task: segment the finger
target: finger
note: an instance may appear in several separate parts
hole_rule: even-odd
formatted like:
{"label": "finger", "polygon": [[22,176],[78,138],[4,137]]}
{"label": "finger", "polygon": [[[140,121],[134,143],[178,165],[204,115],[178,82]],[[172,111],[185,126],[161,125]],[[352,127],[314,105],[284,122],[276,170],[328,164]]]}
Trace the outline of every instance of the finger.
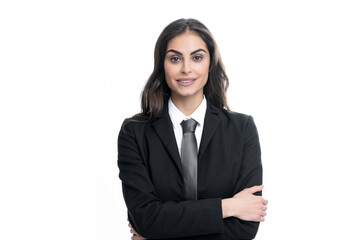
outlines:
{"label": "finger", "polygon": [[268,200],[264,199],[264,205],[267,205],[268,204]]}
{"label": "finger", "polygon": [[130,232],[137,236],[140,236],[135,230],[134,228],[131,228],[132,232]]}
{"label": "finger", "polygon": [[262,217],[265,217],[267,214],[264,210],[261,214]]}
{"label": "finger", "polygon": [[142,236],[136,235],[135,234],[130,238],[133,240],[143,240],[146,238],[140,237]]}
{"label": "finger", "polygon": [[268,207],[266,206],[268,205],[264,205],[263,210],[264,211],[266,211]]}
{"label": "finger", "polygon": [[130,233],[135,234],[136,234],[136,233],[132,227],[130,230]]}
{"label": "finger", "polygon": [[260,186],[255,186],[248,188],[247,189],[248,192],[251,193],[255,193],[263,190],[264,186],[262,185],[258,185]]}
{"label": "finger", "polygon": [[131,228],[132,231],[130,232],[133,233],[137,238],[138,239],[146,239],[144,238],[133,229],[135,228]]}
{"label": "finger", "polygon": [[260,222],[264,222],[265,220],[265,218],[264,217],[260,217]]}
{"label": "finger", "polygon": [[132,228],[132,227],[130,223],[128,223],[128,227]]}
{"label": "finger", "polygon": [[134,234],[131,238],[133,240],[139,240],[139,237],[138,236]]}

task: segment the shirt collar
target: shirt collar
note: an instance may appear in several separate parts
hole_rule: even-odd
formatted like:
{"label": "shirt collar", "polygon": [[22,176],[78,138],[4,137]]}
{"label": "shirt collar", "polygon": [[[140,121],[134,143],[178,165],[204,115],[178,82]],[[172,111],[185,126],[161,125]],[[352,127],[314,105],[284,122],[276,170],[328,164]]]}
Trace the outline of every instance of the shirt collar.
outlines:
{"label": "shirt collar", "polygon": [[193,119],[201,126],[203,125],[207,106],[207,101],[205,95],[201,103],[195,111],[189,116],[184,115],[179,109],[175,106],[170,97],[168,103],[168,107],[169,115],[173,124],[174,129],[175,128],[179,126],[183,120],[191,118]]}

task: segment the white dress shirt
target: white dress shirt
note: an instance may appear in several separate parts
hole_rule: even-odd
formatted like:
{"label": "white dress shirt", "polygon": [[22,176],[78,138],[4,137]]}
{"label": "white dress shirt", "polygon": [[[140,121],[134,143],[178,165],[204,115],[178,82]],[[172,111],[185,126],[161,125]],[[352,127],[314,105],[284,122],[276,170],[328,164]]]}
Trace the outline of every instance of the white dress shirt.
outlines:
{"label": "white dress shirt", "polygon": [[174,104],[171,99],[172,98],[169,98],[168,105],[168,109],[170,118],[172,122],[175,136],[180,156],[181,156],[181,145],[183,136],[183,132],[181,124],[182,121],[185,120],[192,118],[193,119],[197,122],[197,125],[195,131],[195,135],[197,143],[197,147],[199,151],[202,134],[204,122],[205,115],[207,106],[207,102],[205,96],[204,96],[202,101],[201,103],[195,111],[189,116],[184,115]]}

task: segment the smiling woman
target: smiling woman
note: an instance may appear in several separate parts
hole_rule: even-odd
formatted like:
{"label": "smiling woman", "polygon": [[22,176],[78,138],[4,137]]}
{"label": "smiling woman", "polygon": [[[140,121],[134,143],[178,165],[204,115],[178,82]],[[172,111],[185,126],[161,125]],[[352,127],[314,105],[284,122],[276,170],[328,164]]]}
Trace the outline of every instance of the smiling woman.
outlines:
{"label": "smiling woman", "polygon": [[[210,58],[206,44],[196,32],[187,30],[187,31],[175,37],[168,42],[167,51],[164,63],[165,78],[168,86],[171,90],[171,99],[175,105],[181,108],[185,108],[183,113],[188,116],[194,111],[193,107],[197,108],[203,100],[203,88],[207,82],[210,62]],[[191,109],[186,109],[186,106],[191,106]]]}
{"label": "smiling woman", "polygon": [[176,238],[217,240],[232,239],[253,239],[257,233],[259,222],[263,221],[266,213],[268,201],[261,197],[262,185],[262,169],[259,139],[253,118],[249,115],[230,111],[226,99],[226,92],[228,81],[215,40],[204,24],[194,19],[179,19],[168,25],[160,35],[156,44],[154,70],[147,82],[142,93],[142,112],[124,121],[119,134],[118,143],[118,162],[124,197],[128,210],[128,218],[133,240],[138,239],[172,239]]}

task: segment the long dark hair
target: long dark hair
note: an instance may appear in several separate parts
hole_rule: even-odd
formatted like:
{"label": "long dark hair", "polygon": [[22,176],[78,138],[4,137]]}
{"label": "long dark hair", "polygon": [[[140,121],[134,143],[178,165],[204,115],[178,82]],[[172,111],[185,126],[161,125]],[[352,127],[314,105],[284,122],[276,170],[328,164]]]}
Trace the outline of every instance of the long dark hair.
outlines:
{"label": "long dark hair", "polygon": [[224,108],[229,109],[227,102],[226,93],[229,83],[220,55],[217,45],[211,33],[204,24],[197,20],[189,18],[187,19],[182,18],[174,21],[165,28],[160,35],[156,43],[154,54],[154,68],[141,94],[141,107],[142,111],[139,115],[145,116],[149,119],[155,118],[162,110],[171,93],[170,89],[167,84],[165,79],[164,64],[165,55],[168,43],[174,37],[188,30],[195,31],[202,39],[205,42],[210,53],[210,63],[208,80],[204,88],[204,94],[209,104],[219,108]]}

